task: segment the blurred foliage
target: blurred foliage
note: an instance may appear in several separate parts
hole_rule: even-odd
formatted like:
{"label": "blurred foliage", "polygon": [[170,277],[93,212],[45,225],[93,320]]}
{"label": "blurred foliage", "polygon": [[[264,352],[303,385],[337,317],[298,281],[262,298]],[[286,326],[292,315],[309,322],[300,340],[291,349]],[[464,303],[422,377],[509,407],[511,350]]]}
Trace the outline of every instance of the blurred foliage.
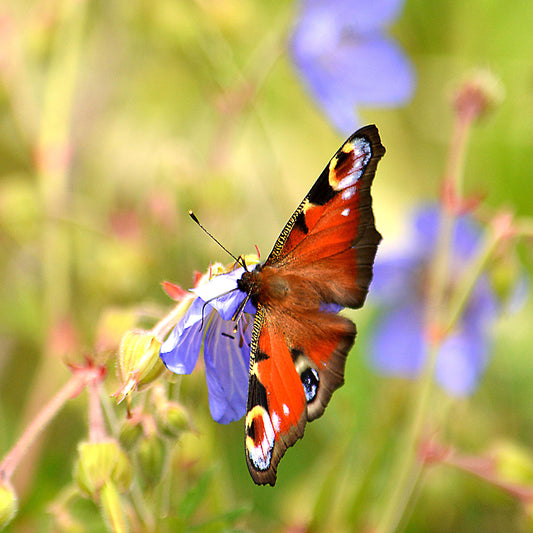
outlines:
{"label": "blurred foliage", "polygon": [[[96,350],[112,354],[123,332],[134,325],[150,328],[171,306],[159,283],[165,279],[190,287],[195,270],[205,270],[210,261],[229,259],[190,222],[187,211],[192,208],[211,231],[237,254],[253,251],[256,242],[264,258],[289,215],[342,141],[306,94],[290,62],[286,45],[297,4],[254,0],[135,0],[110,2],[82,0],[5,0],[0,7],[0,348],[0,454],[7,452],[38,410],[70,376],[64,361],[79,362]],[[242,422],[223,427],[210,420],[204,376],[199,370],[173,384],[173,398],[189,411],[193,427],[178,438],[142,447],[153,469],[159,468],[165,452],[169,474],[155,487],[145,480],[148,504],[157,509],[159,531],[362,531],[378,518],[397,442],[405,426],[411,383],[374,375],[365,362],[365,345],[373,317],[372,308],[355,314],[360,335],[347,365],[346,382],[321,420],[307,427],[306,436],[282,461],[276,488],[255,487],[249,477],[243,454]],[[466,192],[483,195],[486,210],[506,206],[520,215],[532,215],[531,156],[533,141],[533,57],[530,50],[533,3],[474,0],[469,2],[409,0],[392,31],[414,63],[419,83],[413,103],[399,110],[360,110],[365,120],[378,124],[387,153],[377,175],[373,193],[377,225],[384,236],[383,249],[397,245],[412,206],[437,195],[453,123],[449,97],[454,86],[476,67],[489,67],[502,81],[506,96],[501,106],[474,130],[466,166]],[[469,453],[483,453],[501,437],[533,450],[532,358],[531,301],[519,313],[502,319],[495,328],[496,348],[483,384],[472,398],[460,401],[438,396],[433,414],[445,438]],[[83,395],[67,405],[29,453],[12,481],[19,498],[19,512],[9,531],[105,531],[94,504],[68,495],[78,443],[86,438],[86,399]],[[532,523],[517,501],[503,491],[442,464],[427,470],[424,488],[410,512],[405,532],[525,531]],[[103,401],[116,438],[127,409],[108,397],[118,389],[112,357]],[[532,261],[525,248],[519,251],[528,266]]]}

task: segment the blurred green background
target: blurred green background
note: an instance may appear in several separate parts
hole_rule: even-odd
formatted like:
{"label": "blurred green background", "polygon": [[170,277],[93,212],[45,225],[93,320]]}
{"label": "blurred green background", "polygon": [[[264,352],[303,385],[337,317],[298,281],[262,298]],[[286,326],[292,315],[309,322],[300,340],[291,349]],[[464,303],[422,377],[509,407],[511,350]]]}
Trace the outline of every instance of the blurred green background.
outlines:
{"label": "blurred green background", "polygon": [[[38,408],[69,378],[64,359],[72,360],[99,349],[102,316],[115,309],[140,310],[154,321],[171,306],[159,283],[167,279],[189,288],[194,271],[228,259],[188,218],[189,208],[234,253],[251,253],[256,243],[265,258],[283,225],[344,138],[332,128],[303,87],[286,48],[298,4],[252,0],[135,0],[110,2],[81,0],[2,0],[0,14],[0,456],[9,450]],[[354,314],[360,334],[346,368],[346,382],[321,420],[307,427],[305,438],[282,459],[276,488],[256,487],[249,478],[243,454],[243,423],[220,426],[210,419],[204,374],[199,370],[181,380],[179,398],[191,414],[195,431],[182,436],[174,452],[172,480],[163,486],[173,514],[160,531],[196,526],[199,531],[363,531],[379,518],[397,439],[404,427],[412,383],[377,376],[367,367],[365,349],[375,310],[368,308]],[[533,2],[490,0],[432,2],[407,0],[403,13],[391,30],[415,65],[418,86],[411,104],[397,110],[360,109],[364,122],[377,124],[387,150],[373,187],[376,223],[384,237],[383,250],[401,245],[413,205],[437,198],[452,127],[450,96],[455,86],[476,68],[489,68],[502,82],[506,99],[474,129],[466,165],[466,193],[483,195],[486,209],[505,207],[522,216],[533,216],[532,154],[533,142]],[[473,397],[458,402],[440,396],[434,410],[444,438],[469,454],[484,453],[503,438],[533,450],[532,304],[529,300],[519,312],[501,319],[494,329],[495,349],[483,383]],[[464,532],[526,531],[531,524],[518,501],[479,480],[441,465],[429,469],[405,531]],[[60,528],[47,511],[69,481],[77,443],[87,435],[85,395],[67,405],[12,480],[20,498],[20,511],[9,531],[56,531]],[[91,504],[80,500],[72,509],[89,531],[105,531]],[[109,364],[108,394],[115,392],[114,364]],[[520,252],[527,269],[532,266],[526,246]]]}

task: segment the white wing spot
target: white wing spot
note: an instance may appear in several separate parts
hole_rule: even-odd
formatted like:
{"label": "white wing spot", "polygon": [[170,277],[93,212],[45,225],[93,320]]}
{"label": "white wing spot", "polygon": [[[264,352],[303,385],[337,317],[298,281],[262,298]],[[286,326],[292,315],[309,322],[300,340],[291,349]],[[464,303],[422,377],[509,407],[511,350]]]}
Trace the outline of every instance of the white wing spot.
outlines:
{"label": "white wing spot", "polygon": [[275,429],[275,431],[279,433],[280,431],[280,418],[277,412],[273,412],[271,417],[274,429]]}
{"label": "white wing spot", "polygon": [[290,411],[289,407],[285,404],[283,404],[283,411],[286,417],[287,416],[288,416],[290,412]]}
{"label": "white wing spot", "polygon": [[342,216],[347,217],[349,214],[350,213],[350,209],[349,208],[345,208],[347,209],[344,209],[341,213]]}
{"label": "white wing spot", "polygon": [[350,187],[342,191],[341,196],[342,200],[348,200],[355,194],[356,190],[356,188],[354,187]]}
{"label": "white wing spot", "polygon": [[355,145],[354,143],[353,151],[354,163],[352,168],[348,175],[338,182],[335,188],[337,190],[342,190],[352,186],[357,183],[363,172],[371,156],[371,146],[369,142],[362,138],[357,140]]}
{"label": "white wing spot", "polygon": [[351,171],[346,177],[339,181],[336,187],[337,190],[341,190],[351,186],[355,184],[359,178],[361,174],[361,170],[356,168]]}

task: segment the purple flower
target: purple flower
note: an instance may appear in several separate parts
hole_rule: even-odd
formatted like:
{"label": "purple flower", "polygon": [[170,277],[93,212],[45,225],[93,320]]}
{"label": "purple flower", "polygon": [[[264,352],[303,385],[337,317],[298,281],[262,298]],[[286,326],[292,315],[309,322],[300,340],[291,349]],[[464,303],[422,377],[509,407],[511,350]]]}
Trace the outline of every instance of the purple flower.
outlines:
{"label": "purple flower", "polygon": [[[376,326],[371,346],[371,363],[384,374],[414,377],[421,371],[424,363],[425,349],[423,316],[427,287],[429,265],[432,259],[439,225],[440,212],[435,208],[425,208],[418,212],[414,220],[414,232],[408,249],[396,257],[376,261],[371,295],[382,304],[384,311]],[[477,282],[462,316],[455,329],[445,340],[438,355],[435,372],[435,380],[446,390],[455,396],[467,395],[474,391],[486,366],[491,346],[491,329],[498,307],[496,297],[486,276],[482,276]],[[467,262],[477,251],[480,245],[481,231],[470,217],[462,216],[456,220],[453,232],[451,262],[454,276],[460,276]]]}
{"label": "purple flower", "polygon": [[379,0],[371,2],[367,0],[304,0],[291,43],[292,56],[307,86],[335,126],[344,133],[352,132],[360,124],[354,113],[354,106],[359,105],[382,106],[395,106],[404,103],[411,97],[414,87],[414,73],[409,61],[395,42],[384,34],[384,28],[397,17],[403,6],[403,0]]}
{"label": "purple flower", "polygon": [[215,276],[209,281],[192,290],[197,296],[181,319],[161,346],[160,355],[167,368],[176,374],[189,374],[193,371],[200,353],[203,349],[211,415],[216,422],[228,423],[241,418],[245,413],[246,407],[251,335],[255,309],[249,302],[237,325],[237,330],[234,334],[235,323],[231,319],[246,295],[237,288],[237,281],[245,270],[240,268],[227,273]]}

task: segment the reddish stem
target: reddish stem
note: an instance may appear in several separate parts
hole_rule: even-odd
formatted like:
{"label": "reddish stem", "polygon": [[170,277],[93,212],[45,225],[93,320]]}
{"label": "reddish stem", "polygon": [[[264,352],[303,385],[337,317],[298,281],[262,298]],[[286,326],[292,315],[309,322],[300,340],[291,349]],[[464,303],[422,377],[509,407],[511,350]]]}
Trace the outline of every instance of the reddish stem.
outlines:
{"label": "reddish stem", "polygon": [[422,443],[419,449],[419,456],[426,465],[438,463],[449,465],[471,474],[501,489],[525,503],[529,503],[533,501],[533,489],[532,487],[506,481],[501,479],[495,469],[495,464],[494,459],[490,457],[462,455],[452,448],[443,445],[432,439]]}
{"label": "reddish stem", "polygon": [[452,216],[459,214],[462,209],[463,197],[462,182],[465,156],[472,123],[474,117],[469,113],[457,113],[454,128],[452,133],[445,174],[442,186],[442,200],[443,208]]}
{"label": "reddish stem", "polygon": [[102,378],[103,373],[101,368],[95,367],[86,367],[81,369],[76,369],[70,379],[65,384],[41,410],[28,426],[18,441],[4,458],[0,464],[0,480],[7,481],[11,478],[15,470],[33,442],[34,442],[40,433],[50,422],[67,401],[81,393],[88,383],[95,382]]}
{"label": "reddish stem", "polygon": [[452,454],[444,460],[444,463],[455,467],[474,475],[503,490],[525,503],[529,503],[533,501],[533,488],[515,483],[505,481],[499,478],[494,469],[494,462],[491,458],[470,456],[463,456],[456,454]]}
{"label": "reddish stem", "polygon": [[100,384],[98,380],[93,380],[88,383],[89,405],[89,440],[92,442],[102,442],[107,436],[100,400],[99,390],[100,388]]}

